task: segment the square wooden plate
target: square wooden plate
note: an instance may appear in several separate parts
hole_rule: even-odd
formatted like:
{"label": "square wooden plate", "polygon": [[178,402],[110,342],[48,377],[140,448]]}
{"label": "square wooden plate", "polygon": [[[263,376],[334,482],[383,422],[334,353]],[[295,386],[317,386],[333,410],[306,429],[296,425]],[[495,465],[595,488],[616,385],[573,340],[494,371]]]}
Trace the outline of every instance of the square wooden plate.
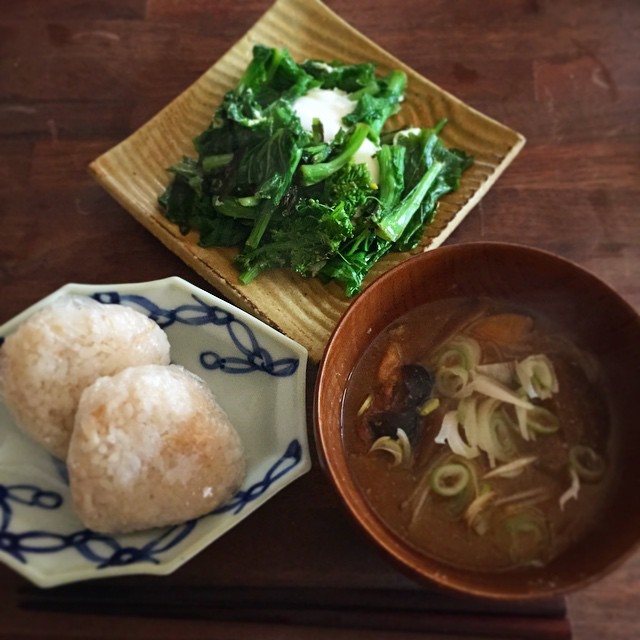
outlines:
{"label": "square wooden plate", "polygon": [[[277,0],[249,31],[217,62],[194,83],[141,128],[91,163],[90,170],[98,182],[146,228],[233,303],[264,320],[308,349],[311,361],[319,361],[330,333],[350,302],[337,284],[324,285],[315,279],[304,279],[283,269],[264,274],[248,285],[241,284],[232,262],[236,250],[198,247],[196,232],[183,236],[176,226],[166,220],[158,206],[157,199],[171,179],[166,169],[185,155],[196,155],[191,140],[206,127],[225,93],[236,84],[251,58],[253,46],[257,44],[287,48],[296,60],[310,58],[348,62],[374,62],[382,73],[401,68],[408,74],[408,88],[401,112],[392,119],[390,125],[431,126],[444,117],[449,120],[442,137],[448,146],[461,148],[474,156],[475,164],[464,174],[459,190],[441,201],[434,221],[427,230],[420,246],[413,253],[438,247],[478,202],[518,153],[525,141],[523,136],[473,109],[421,76],[354,29],[318,0]],[[409,253],[388,255],[368,276],[365,286],[382,273],[409,257]]]}

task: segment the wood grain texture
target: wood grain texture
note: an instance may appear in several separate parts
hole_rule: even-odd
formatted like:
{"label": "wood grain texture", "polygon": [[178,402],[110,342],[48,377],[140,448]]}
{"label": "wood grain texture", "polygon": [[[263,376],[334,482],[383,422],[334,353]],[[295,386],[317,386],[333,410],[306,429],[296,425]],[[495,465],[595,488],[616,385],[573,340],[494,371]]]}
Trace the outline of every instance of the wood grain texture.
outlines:
{"label": "wood grain texture", "polygon": [[[468,105],[526,136],[528,144],[446,242],[457,243],[480,239],[516,242],[551,250],[586,267],[605,280],[640,311],[640,65],[640,4],[635,0],[455,0],[325,0],[328,6],[378,45]],[[96,183],[86,170],[89,163],[128,137],[203,75],[271,6],[270,0],[26,0],[2,3],[0,31],[0,323],[68,282],[135,282],[177,275],[215,293],[215,288],[154,237]],[[207,608],[206,589],[330,589],[340,593],[417,588],[358,536],[346,517],[319,466],[194,561],[167,579],[89,585],[94,589],[150,594],[156,588],[185,597],[188,589],[200,588],[200,613]],[[266,623],[147,617],[68,613],[63,593],[47,593],[59,614],[23,609],[37,604],[28,584],[0,565],[0,638],[98,638],[107,636],[127,638],[434,638],[465,638],[482,635],[482,628],[432,633],[425,622],[417,631],[377,631],[334,619],[334,627],[288,624],[285,617]],[[575,640],[628,640],[640,629],[640,554],[636,554],[607,579],[567,598],[569,615]],[[557,610],[537,637],[557,637],[564,620]],[[436,610],[461,603],[426,592]],[[527,623],[542,612],[511,614]]]}

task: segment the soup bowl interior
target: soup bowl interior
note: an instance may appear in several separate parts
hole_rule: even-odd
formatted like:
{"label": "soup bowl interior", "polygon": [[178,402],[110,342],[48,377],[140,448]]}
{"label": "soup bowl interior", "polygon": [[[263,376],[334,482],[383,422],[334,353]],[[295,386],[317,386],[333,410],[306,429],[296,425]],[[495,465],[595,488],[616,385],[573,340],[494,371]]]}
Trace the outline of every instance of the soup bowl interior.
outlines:
{"label": "soup bowl interior", "polygon": [[[589,584],[612,570],[630,554],[640,539],[640,512],[635,506],[640,485],[637,469],[640,444],[637,371],[640,360],[640,318],[620,296],[593,275],[570,262],[546,252],[516,245],[496,243],[467,243],[437,249],[410,259],[378,279],[354,301],[335,329],[320,365],[315,392],[315,434],[322,463],[351,515],[376,544],[413,576],[459,592],[498,599],[530,599],[561,594]],[[416,550],[388,528],[373,511],[351,471],[342,436],[341,413],[345,387],[356,364],[369,345],[391,322],[420,305],[442,299],[479,296],[500,299],[533,309],[569,328],[576,343],[589,350],[598,360],[607,388],[606,396],[612,420],[613,445],[609,454],[609,468],[614,475],[602,512],[587,534],[572,544],[543,568],[523,568],[506,571],[477,571],[453,566]]]}

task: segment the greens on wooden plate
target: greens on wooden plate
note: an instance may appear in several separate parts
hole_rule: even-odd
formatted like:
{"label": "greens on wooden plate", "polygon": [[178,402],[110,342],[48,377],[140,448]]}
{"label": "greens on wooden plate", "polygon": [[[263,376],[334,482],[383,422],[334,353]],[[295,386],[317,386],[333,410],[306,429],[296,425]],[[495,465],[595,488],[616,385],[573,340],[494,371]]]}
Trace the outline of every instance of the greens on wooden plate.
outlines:
{"label": "greens on wooden plate", "polygon": [[226,94],[207,128],[193,140],[197,157],[185,157],[169,169],[174,177],[159,201],[168,219],[179,226],[181,232],[198,231],[201,246],[240,248],[234,262],[245,285],[267,269],[286,267],[304,276],[340,282],[348,296],[358,293],[365,275],[380,258],[391,251],[406,251],[416,246],[435,213],[439,197],[458,188],[461,175],[474,161],[462,150],[447,148],[439,135],[447,121],[436,122],[432,128],[408,128],[392,131],[383,130],[388,119],[400,110],[406,85],[406,75],[397,69],[384,76],[378,76],[373,63],[348,64],[310,60],[297,64],[285,49],[257,45],[253,57],[237,86]]}

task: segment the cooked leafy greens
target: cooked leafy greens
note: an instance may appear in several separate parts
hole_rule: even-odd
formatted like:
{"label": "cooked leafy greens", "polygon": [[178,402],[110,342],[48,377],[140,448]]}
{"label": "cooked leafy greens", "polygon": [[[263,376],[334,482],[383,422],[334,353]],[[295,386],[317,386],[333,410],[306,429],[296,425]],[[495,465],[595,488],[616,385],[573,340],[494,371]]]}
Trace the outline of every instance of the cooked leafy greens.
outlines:
{"label": "cooked leafy greens", "polygon": [[[194,141],[197,158],[186,157],[169,169],[174,178],[158,200],[167,218],[178,226],[181,232],[198,231],[200,246],[233,246],[241,249],[234,261],[245,284],[268,269],[286,267],[303,276],[338,281],[349,296],[357,293],[371,267],[389,251],[406,251],[418,245],[426,225],[432,221],[440,196],[457,189],[462,174],[473,162],[464,151],[446,148],[439,135],[446,121],[429,128],[382,132],[387,119],[399,111],[406,86],[406,75],[399,70],[379,77],[373,64],[348,64],[310,60],[297,64],[286,50],[258,45],[253,49],[253,58],[236,87],[225,95],[209,126]],[[335,91],[352,101],[353,107],[332,139],[324,135],[322,119],[314,117],[312,127],[303,127],[295,102],[313,90]],[[366,141],[373,146],[378,175],[374,177],[368,164],[356,156]]]}

